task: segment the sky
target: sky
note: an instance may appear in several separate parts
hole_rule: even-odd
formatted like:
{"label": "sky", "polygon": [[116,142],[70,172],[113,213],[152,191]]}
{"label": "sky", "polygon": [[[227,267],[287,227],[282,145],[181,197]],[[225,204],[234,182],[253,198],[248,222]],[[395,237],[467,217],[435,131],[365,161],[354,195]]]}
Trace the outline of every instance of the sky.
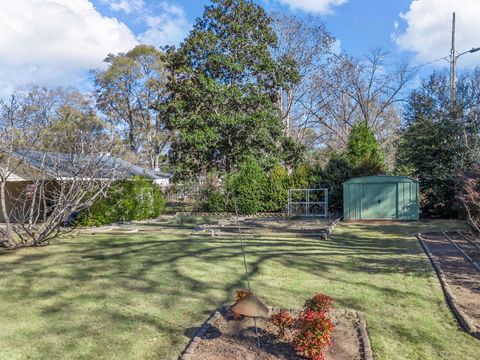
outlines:
{"label": "sky", "polygon": [[[143,42],[155,46],[178,45],[188,34],[196,19],[202,15],[203,9],[210,1],[203,0],[0,0],[0,96],[8,96],[16,89],[35,84],[50,86],[75,86],[87,92],[91,85],[89,70],[105,66],[103,59],[110,53],[124,52]],[[302,16],[310,15],[318,16],[337,39],[337,45],[342,50],[356,57],[366,56],[372,49],[381,48],[388,51],[392,61],[406,59],[417,65],[424,64],[448,55],[450,50],[451,14],[455,10],[457,19],[457,50],[461,52],[480,45],[480,22],[477,18],[480,13],[480,0],[255,0],[269,12],[280,12]],[[480,53],[462,55],[458,63],[459,70],[470,69],[480,64]],[[424,67],[423,73],[449,66],[447,61],[441,60]]]}

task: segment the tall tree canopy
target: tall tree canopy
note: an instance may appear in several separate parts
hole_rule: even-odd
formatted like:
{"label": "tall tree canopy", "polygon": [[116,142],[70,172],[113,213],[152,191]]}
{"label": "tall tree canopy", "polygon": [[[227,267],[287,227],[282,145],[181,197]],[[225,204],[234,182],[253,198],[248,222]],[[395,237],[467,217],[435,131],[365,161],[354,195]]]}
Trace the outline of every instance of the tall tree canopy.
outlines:
{"label": "tall tree canopy", "polygon": [[419,88],[411,92],[405,111],[405,122],[398,148],[397,163],[399,169],[407,174],[418,177],[423,195],[422,204],[425,213],[441,215],[450,215],[454,213],[454,205],[456,185],[456,175],[467,170],[478,156],[478,150],[480,122],[478,115],[480,100],[480,78],[478,69],[473,72],[463,74],[458,80],[456,105],[452,106],[449,96],[449,77],[443,73],[434,73],[429,78],[424,80]]}
{"label": "tall tree canopy", "polygon": [[188,175],[212,170],[229,171],[251,154],[264,163],[283,156],[284,149],[288,149],[285,158],[292,159],[291,153],[298,150],[291,139],[285,136],[277,101],[279,89],[299,78],[293,63],[286,64],[273,59],[271,51],[277,44],[276,36],[271,26],[271,19],[262,8],[251,1],[243,0],[214,0],[197,21],[192,31],[178,50],[170,49],[171,90],[174,95],[170,107],[169,127],[175,134],[171,147],[171,159],[179,175]]}
{"label": "tall tree canopy", "polygon": [[95,71],[95,81],[97,96],[97,106],[118,129],[124,129],[124,138],[130,150],[135,153],[145,154],[153,170],[158,167],[161,155],[170,137],[165,126],[165,116],[162,111],[162,105],[169,96],[166,90],[166,76],[162,53],[151,46],[139,45],[125,54],[110,55],[104,60],[110,65],[106,71]]}

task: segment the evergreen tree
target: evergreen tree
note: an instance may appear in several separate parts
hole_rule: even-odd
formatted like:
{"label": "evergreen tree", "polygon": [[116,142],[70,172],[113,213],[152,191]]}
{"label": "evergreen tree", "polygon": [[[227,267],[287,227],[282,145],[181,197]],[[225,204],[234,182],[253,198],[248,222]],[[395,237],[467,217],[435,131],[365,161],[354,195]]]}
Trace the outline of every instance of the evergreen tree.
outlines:
{"label": "evergreen tree", "polygon": [[265,210],[267,206],[265,202],[266,197],[265,192],[268,180],[266,175],[259,163],[252,155],[239,165],[238,170],[227,177],[227,195],[233,199],[229,203],[233,211],[235,208],[235,203],[236,203],[238,210],[241,214],[254,214],[259,212]]}
{"label": "evergreen tree", "polygon": [[[479,84],[472,81],[475,77],[460,77],[458,84],[456,108],[451,107],[449,95],[449,79],[446,74],[434,73],[428,79],[424,80],[419,88],[412,91],[409,97],[405,113],[405,125],[398,145],[397,164],[399,168],[409,169],[409,174],[418,178],[422,195],[422,207],[424,212],[428,214],[446,216],[455,214],[456,175],[468,169],[472,163],[476,150],[471,148],[470,144],[478,143],[478,127],[475,123],[478,107],[472,105],[472,92],[477,94],[480,89]],[[478,88],[468,88],[473,86]]]}
{"label": "evergreen tree", "polygon": [[278,159],[294,161],[299,150],[290,138],[285,136],[277,103],[279,88],[288,88],[288,84],[298,80],[298,73],[291,63],[274,60],[270,50],[276,46],[277,38],[271,27],[271,19],[262,8],[251,1],[243,0],[213,0],[178,51],[169,49],[171,80],[169,85],[173,95],[170,111],[169,127],[175,134],[170,153],[172,163],[177,166],[177,174],[185,176],[216,170],[228,172],[252,154],[264,164],[272,164]]}
{"label": "evergreen tree", "polygon": [[365,121],[361,121],[353,126],[348,139],[346,157],[354,167],[360,167],[365,166],[365,163],[369,164],[371,168],[377,171],[383,172],[384,164],[384,157],[374,134]]}
{"label": "evergreen tree", "polygon": [[343,207],[343,183],[348,180],[354,177],[354,168],[346,157],[345,155],[333,153],[329,161],[323,170],[317,170],[316,175],[319,187],[328,189],[329,193],[329,211],[342,211]]}

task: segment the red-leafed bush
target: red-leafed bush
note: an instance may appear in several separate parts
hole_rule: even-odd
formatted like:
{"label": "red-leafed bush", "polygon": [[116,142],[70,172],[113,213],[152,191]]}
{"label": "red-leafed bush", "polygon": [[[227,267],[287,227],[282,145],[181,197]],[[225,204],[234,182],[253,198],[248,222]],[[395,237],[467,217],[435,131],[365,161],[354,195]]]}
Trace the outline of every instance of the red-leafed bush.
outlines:
{"label": "red-leafed bush", "polygon": [[282,310],[281,311],[272,315],[270,319],[271,323],[277,326],[279,330],[278,335],[281,339],[285,338],[285,332],[286,328],[288,328],[294,325],[295,319],[289,312]]}
{"label": "red-leafed bush", "polygon": [[299,328],[294,338],[293,342],[297,351],[309,359],[316,360],[324,360],[323,348],[332,344],[331,336],[334,326],[331,320],[327,316],[325,312],[319,312],[307,308],[299,315]]}
{"label": "red-leafed bush", "polygon": [[327,295],[321,294],[317,294],[305,302],[304,308],[307,309],[318,312],[327,312],[332,309],[333,305],[333,299]]}

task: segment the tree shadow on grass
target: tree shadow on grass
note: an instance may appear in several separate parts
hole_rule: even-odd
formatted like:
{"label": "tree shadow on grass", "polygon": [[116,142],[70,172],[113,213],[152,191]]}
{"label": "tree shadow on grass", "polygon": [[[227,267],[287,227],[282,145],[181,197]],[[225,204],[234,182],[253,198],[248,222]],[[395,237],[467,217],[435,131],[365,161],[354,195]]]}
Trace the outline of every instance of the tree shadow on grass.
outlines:
{"label": "tree shadow on grass", "polygon": [[[236,238],[193,238],[187,235],[175,235],[175,239],[165,239],[164,235],[132,235],[86,237],[79,242],[65,241],[35,251],[31,249],[19,252],[0,263],[0,273],[11,276],[11,281],[3,282],[15,290],[0,289],[7,300],[21,306],[39,307],[42,323],[48,323],[47,329],[40,327],[31,329],[32,333],[40,338],[43,332],[59,333],[69,341],[100,336],[106,331],[122,336],[140,326],[163,334],[165,342],[178,350],[186,343],[184,330],[201,323],[209,312],[230,299],[235,289],[245,286],[240,244]],[[428,262],[413,238],[403,236],[405,229],[396,225],[386,226],[361,225],[334,235],[327,240],[266,238],[245,240],[249,270],[252,280],[263,275],[266,266],[273,275],[272,263],[283,269],[292,269],[342,284],[348,281],[335,277],[338,270],[359,274],[395,274],[399,272],[418,277],[431,276]],[[359,281],[349,280],[347,285],[361,287],[393,297],[419,296],[404,289],[396,289]],[[364,310],[362,299],[336,298],[338,304]],[[388,234],[388,239],[361,236],[362,231]],[[121,348],[136,340],[130,338]],[[167,356],[170,350],[166,350],[158,356]],[[26,347],[30,340],[25,339]]]}

